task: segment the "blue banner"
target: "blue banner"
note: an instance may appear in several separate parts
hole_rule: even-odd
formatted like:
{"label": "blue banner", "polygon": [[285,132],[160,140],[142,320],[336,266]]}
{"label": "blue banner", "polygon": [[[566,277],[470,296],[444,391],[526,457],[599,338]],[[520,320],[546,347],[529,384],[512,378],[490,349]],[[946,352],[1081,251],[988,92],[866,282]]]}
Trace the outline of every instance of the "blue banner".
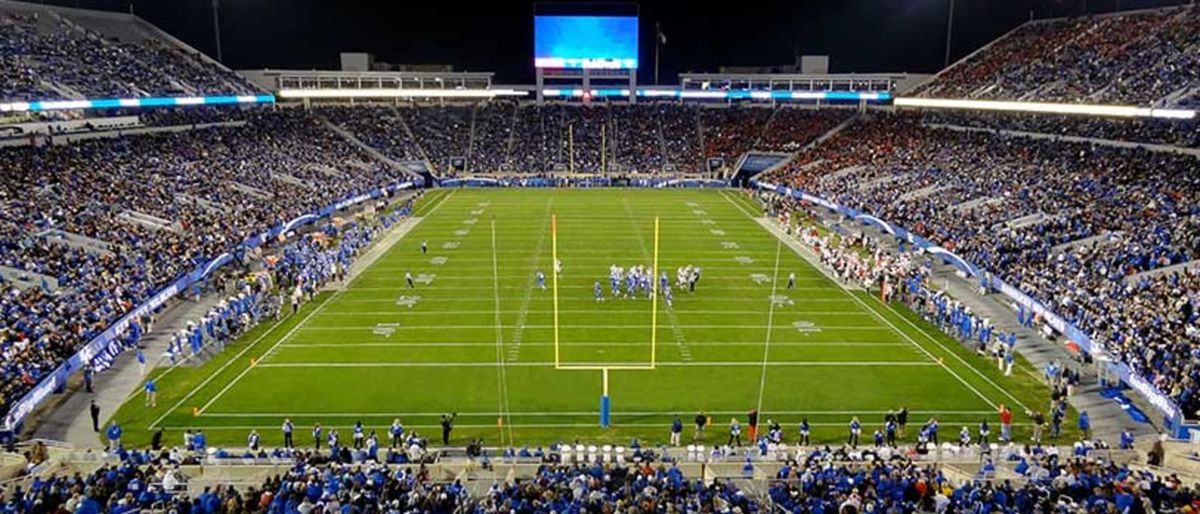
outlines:
{"label": "blue banner", "polygon": [[[1051,327],[1079,346],[1081,350],[1094,356],[1104,358],[1108,363],[1110,371],[1124,383],[1144,397],[1151,405],[1160,410],[1173,428],[1177,430],[1183,420],[1180,408],[1150,382],[1137,375],[1126,365],[1107,355],[1104,349],[1094,344],[1088,335],[1035,299],[991,274],[991,283],[994,289],[1026,309],[1038,314]],[[914,246],[939,257],[945,262],[972,276],[984,275],[984,270],[934,243],[878,218],[861,213],[851,208],[787,187],[755,181],[750,182],[756,188],[795,198],[821,206],[864,224],[875,226],[887,233],[909,242]]]}
{"label": "blue banner", "polygon": [[[135,320],[157,310],[190,286],[208,277],[216,270],[234,260],[233,253],[224,253],[161,289],[148,299],[124,315],[57,368],[10,408],[4,419],[4,430],[12,430],[18,425],[39,405],[53,393],[65,385],[69,377],[90,362],[98,372],[107,369],[119,354],[130,346],[125,340]],[[311,224],[338,211],[392,192],[417,186],[422,180],[411,181],[395,184],[344,200],[319,210],[317,214],[304,215],[248,239],[233,250],[238,252],[259,246],[282,233],[304,225]]]}

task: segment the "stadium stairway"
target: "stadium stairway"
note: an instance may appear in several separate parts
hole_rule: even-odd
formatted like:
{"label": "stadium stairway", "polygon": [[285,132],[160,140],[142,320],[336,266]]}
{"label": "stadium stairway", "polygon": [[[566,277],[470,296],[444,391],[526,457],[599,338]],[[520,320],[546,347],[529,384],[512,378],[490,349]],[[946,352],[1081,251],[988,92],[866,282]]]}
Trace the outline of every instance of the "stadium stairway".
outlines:
{"label": "stadium stairway", "polygon": [[322,115],[317,115],[324,125],[337,134],[350,144],[359,148],[379,161],[384,163],[396,170],[402,171],[410,175],[413,173],[403,166],[396,160],[389,157],[361,140],[352,133],[344,128],[329,120]]}
{"label": "stadium stairway", "polygon": [[[1036,370],[1043,370],[1053,361],[1071,364],[1082,371],[1082,381],[1068,401],[1077,412],[1085,410],[1089,413],[1094,439],[1102,439],[1115,447],[1121,430],[1130,429],[1139,439],[1158,433],[1153,426],[1134,422],[1118,402],[1101,396],[1098,378],[1094,370],[1079,363],[1075,356],[1063,345],[1046,339],[1033,329],[1021,326],[1016,320],[1015,311],[1004,296],[997,293],[982,296],[978,295],[978,280],[964,279],[957,274],[957,269],[934,259],[934,271],[930,278],[931,283],[941,286],[952,296],[993,322],[998,332],[1012,332],[1018,335],[1018,351]],[[843,231],[862,232],[880,242],[882,247],[894,254],[899,250],[896,238],[869,226],[858,225],[822,210],[821,215],[826,225]],[[1048,416],[1049,397],[1044,404],[1028,407],[1040,409]],[[1077,419],[1066,419],[1063,428],[1075,426]],[[1151,406],[1138,405],[1146,413],[1156,412]],[[1150,414],[1151,419],[1157,419],[1156,414]]]}

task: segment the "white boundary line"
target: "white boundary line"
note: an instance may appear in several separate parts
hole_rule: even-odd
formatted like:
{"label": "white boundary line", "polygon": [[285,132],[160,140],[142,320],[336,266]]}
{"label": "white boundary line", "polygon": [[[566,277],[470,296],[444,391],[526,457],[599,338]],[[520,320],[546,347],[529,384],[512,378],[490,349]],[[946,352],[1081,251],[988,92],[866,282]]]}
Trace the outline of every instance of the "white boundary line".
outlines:
{"label": "white boundary line", "polygon": [[[279,425],[243,425],[231,426],[209,425],[169,425],[162,428],[179,431],[190,429],[200,429],[210,432],[236,430],[240,431],[255,430],[265,431],[279,428]],[[514,425],[515,428],[546,429],[594,429],[598,427],[595,422],[581,422],[575,423],[523,423]],[[653,428],[660,429],[664,427],[664,422],[652,423],[623,423],[618,426],[622,428]],[[493,424],[463,424],[455,423],[455,428],[474,429],[480,429],[495,428]],[[846,422],[810,422],[809,426],[820,427],[846,427]],[[424,430],[440,428],[440,424],[405,424],[406,427]],[[373,425],[363,424],[367,428],[388,428],[388,424]],[[1032,423],[1013,423],[1013,426],[1032,426]],[[799,420],[782,420],[787,425]],[[612,416],[619,416],[615,412]]]}
{"label": "white boundary line", "polygon": [[[286,417],[353,417],[357,416],[396,417],[435,417],[444,414],[439,412],[367,412],[345,413],[294,413],[231,412],[227,413],[206,413],[204,417],[223,418]],[[810,415],[815,416],[832,415],[884,415],[892,411],[876,410],[828,410],[824,411],[802,410],[771,411],[775,414],[786,415]],[[514,417],[571,416],[596,416],[596,411],[519,411],[506,413]],[[910,413],[941,415],[974,415],[995,414],[989,410],[915,410]],[[671,415],[674,411],[613,411],[613,415],[640,416]],[[468,417],[494,417],[500,414],[496,412],[458,412],[459,416]],[[710,414],[745,414],[744,411],[706,411]]]}
{"label": "white boundary line", "polygon": [[[875,309],[864,302],[836,278],[831,278],[832,282],[842,289],[847,296],[867,310],[873,313],[877,319],[882,322],[899,335],[917,348],[933,362],[955,378],[968,389],[990,406],[998,409],[998,405],[937,358],[927,349],[922,346],[906,333],[901,330],[894,324]],[[772,221],[759,218],[750,218],[781,242],[783,238],[773,225],[767,225]],[[808,258],[793,249],[795,253],[807,262],[809,262]],[[817,264],[809,263],[823,272],[825,271]],[[734,203],[727,196],[726,201]],[[745,213],[744,209],[738,209]]]}
{"label": "white boundary line", "polygon": [[[318,311],[332,299],[340,294],[342,290],[338,290],[327,297],[310,312],[298,323],[294,326],[262,354],[257,360],[261,362],[301,327],[305,325]],[[199,413],[201,414],[220,398],[253,369],[260,366],[264,366],[267,364],[259,364],[255,365],[249,365],[231,381],[222,388],[217,394],[212,397],[199,409]]]}
{"label": "white boundary line", "polygon": [[[280,327],[284,323],[280,321],[275,324],[220,367],[186,395],[170,408],[165,411],[149,425],[147,429],[154,429],[167,417],[173,413],[189,399],[202,389],[234,363],[239,361],[249,350],[253,348],[263,339]],[[396,242],[402,240],[434,212],[447,202],[449,198],[455,191],[448,192],[424,217],[412,217],[418,221],[408,227],[404,233],[399,235]],[[294,330],[315,314],[335,296],[348,288],[349,284],[345,284],[342,289],[335,291],[320,305],[316,308],[304,319],[291,329]],[[356,281],[365,274],[361,273],[351,281]],[[383,255],[392,249],[390,247],[382,250]],[[286,334],[280,341],[287,338]]]}
{"label": "white boundary line", "polygon": [[765,332],[765,338],[763,346],[763,353],[759,392],[756,406],[756,410],[761,416],[766,384],[770,346],[772,337],[773,327],[773,321],[776,308],[775,297],[777,293],[779,267],[782,248],[782,241],[777,240],[771,289],[771,293],[768,300],[767,326]]}
{"label": "white boundary line", "polygon": [[[495,343],[487,342],[356,342],[334,343],[296,343],[294,341],[286,345],[286,349],[291,350],[299,348],[367,348],[396,347],[409,349],[424,348],[493,348]],[[823,347],[827,346],[866,347],[896,347],[911,348],[911,344],[904,342],[879,342],[814,341],[810,342],[773,342],[772,346],[793,347]],[[702,347],[757,346],[763,345],[758,341],[715,342],[713,341],[688,343],[692,345]],[[646,343],[624,342],[573,342],[570,346],[640,347]],[[526,343],[532,347],[553,347],[552,341],[542,343]]]}
{"label": "white boundary line", "polygon": [[[492,325],[403,325],[394,328],[398,330],[410,330],[423,329],[444,331],[448,330],[493,329]],[[376,324],[364,325],[320,326],[306,328],[306,330],[318,332],[325,331],[368,331],[375,328]],[[559,325],[563,329],[647,329],[647,325],[625,325],[592,324],[588,325]],[[686,328],[697,329],[737,329],[737,330],[770,328],[775,329],[780,329],[784,327],[770,327],[758,323],[757,325],[687,325]],[[821,329],[852,331],[875,331],[890,332],[886,327],[820,325]],[[540,324],[538,325],[526,325],[526,329],[553,329],[553,324]]]}
{"label": "white boundary line", "polygon": [[[346,362],[336,363],[328,362],[260,363],[254,368],[482,368],[496,367],[496,363],[463,361],[465,362]],[[765,366],[778,367],[914,367],[937,366],[937,362],[923,360],[921,361],[804,361],[770,362]],[[756,367],[764,365],[757,361],[737,361],[669,362],[656,363],[661,367]],[[615,362],[610,363],[604,362],[593,363],[580,362],[571,364],[571,366],[599,369],[606,366],[617,370],[619,366],[629,365],[644,366],[644,364]],[[553,360],[543,362],[526,362],[508,363],[507,367],[555,367]],[[566,370],[572,368],[559,368]]]}
{"label": "white boundary line", "polygon": [[[505,424],[511,426],[511,419],[505,414],[509,409],[507,390],[505,358],[503,347],[504,342],[501,316],[499,286],[498,261],[496,235],[496,223],[493,215],[490,223],[491,231],[491,238],[494,303],[495,309],[494,313],[495,335],[496,339],[495,344],[498,388],[498,397],[500,416],[505,418]],[[504,428],[500,426],[500,435],[502,443],[504,436]],[[510,443],[513,443],[512,436],[510,428]]]}
{"label": "white boundary line", "polygon": [[[444,316],[448,315],[493,314],[493,309],[481,310],[396,311],[359,311],[331,312],[327,310],[321,314],[325,316],[352,316],[359,317],[373,315],[377,316],[410,317],[428,315]],[[760,310],[686,310],[676,309],[677,313],[685,315],[703,315],[728,314],[732,315],[765,314]],[[621,314],[637,314],[644,313],[644,309],[632,310],[608,310],[604,311],[588,310],[570,310],[562,309],[559,313],[580,314],[602,314],[606,315]],[[852,311],[815,311],[805,310],[803,315],[854,316],[870,316],[870,314],[857,309]],[[552,314],[552,310],[526,310],[526,314]],[[523,311],[510,309],[500,311],[504,313],[519,313]]]}

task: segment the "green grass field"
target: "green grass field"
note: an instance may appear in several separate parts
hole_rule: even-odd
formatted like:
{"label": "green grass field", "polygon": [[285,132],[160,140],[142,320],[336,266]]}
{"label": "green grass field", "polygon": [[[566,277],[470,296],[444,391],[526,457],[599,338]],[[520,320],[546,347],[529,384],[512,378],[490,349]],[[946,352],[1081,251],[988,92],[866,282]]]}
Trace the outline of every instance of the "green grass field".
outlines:
{"label": "green grass field", "polygon": [[[954,439],[961,424],[975,428],[984,417],[996,426],[995,405],[1042,407],[1049,394],[1025,363],[1009,378],[900,306],[890,306],[863,292],[846,292],[752,220],[758,209],[738,193],[713,190],[442,190],[429,193],[417,208],[417,226],[344,290],[324,293],[281,323],[261,326],[202,366],[159,369],[159,407],[143,408],[141,395],[134,396],[116,415],[134,444],[148,443],[150,430],[164,427],[168,444],[178,444],[182,430],[203,428],[212,443],[241,446],[250,428],[258,428],[267,445],[279,445],[281,420],[288,415],[297,423],[297,443],[309,444],[308,429],[315,422],[338,427],[348,441],[350,427],[359,420],[381,432],[398,416],[407,427],[436,438],[441,413],[458,411],[455,442],[481,436],[487,445],[533,445],[582,438],[594,442],[665,441],[672,416],[679,413],[688,425],[697,412],[708,412],[716,425],[705,438],[709,444],[724,441],[728,422],[754,408],[782,423],[790,440],[802,416],[812,421],[816,441],[843,439],[851,415],[861,416],[868,436],[886,411],[906,404],[916,425],[935,415],[942,421],[942,439]],[[676,267],[692,264],[704,270],[697,292],[675,291],[674,307],[658,302],[656,341],[651,345],[652,303],[647,298],[593,300],[593,283],[600,280],[608,296],[608,267],[653,263],[655,218],[660,219],[658,265],[674,281]],[[557,253],[565,268],[558,281],[559,343],[556,349],[553,292],[536,287],[535,271],[552,272],[551,215],[557,216]],[[608,367],[614,426],[605,430],[597,425],[604,367]],[[407,289],[403,277],[407,270],[419,279],[416,289]],[[797,288],[786,291],[786,276],[797,275]],[[423,239],[430,245],[427,256],[418,250]]]}

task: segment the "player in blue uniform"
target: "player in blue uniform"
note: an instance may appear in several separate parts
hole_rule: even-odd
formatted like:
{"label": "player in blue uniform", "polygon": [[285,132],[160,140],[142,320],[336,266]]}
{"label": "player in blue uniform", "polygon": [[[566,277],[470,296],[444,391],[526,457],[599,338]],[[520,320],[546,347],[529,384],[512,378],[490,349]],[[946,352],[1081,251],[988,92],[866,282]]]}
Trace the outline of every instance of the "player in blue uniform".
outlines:
{"label": "player in blue uniform", "polygon": [[603,301],[603,290],[600,282],[596,281],[594,284],[594,297],[596,302],[600,302]]}
{"label": "player in blue uniform", "polygon": [[668,307],[673,307],[673,296],[671,287],[667,284],[664,288],[664,297]]}
{"label": "player in blue uniform", "polygon": [[536,272],[536,280],[539,287],[543,290],[547,289],[545,281],[545,274],[540,270]]}

